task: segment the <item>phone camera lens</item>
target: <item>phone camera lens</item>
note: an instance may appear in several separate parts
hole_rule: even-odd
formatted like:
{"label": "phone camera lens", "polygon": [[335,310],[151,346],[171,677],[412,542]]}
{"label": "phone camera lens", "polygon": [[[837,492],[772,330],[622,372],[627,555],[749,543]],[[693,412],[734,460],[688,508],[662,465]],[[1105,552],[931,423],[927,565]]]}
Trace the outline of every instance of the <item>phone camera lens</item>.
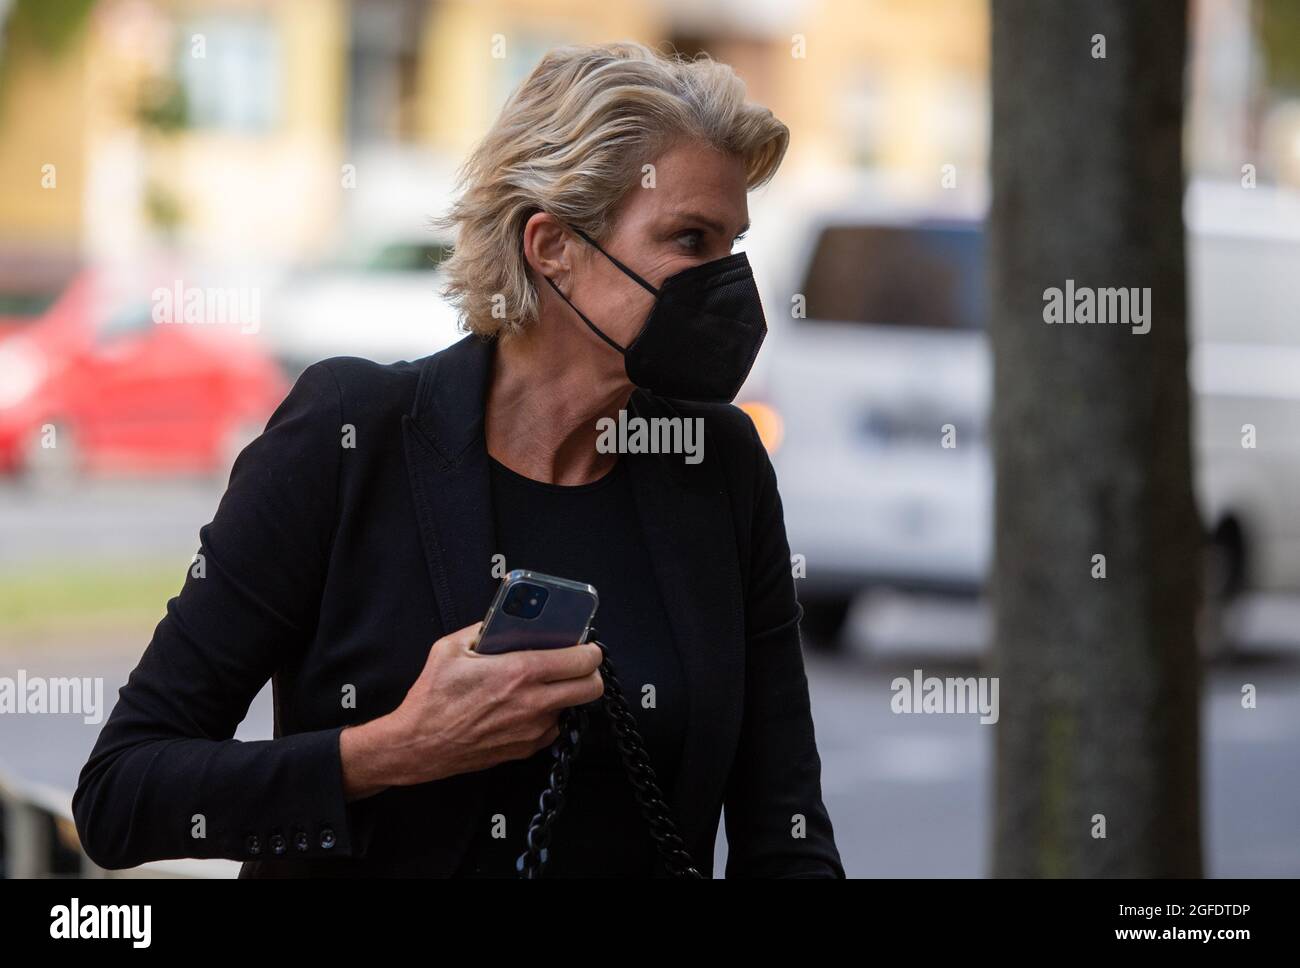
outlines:
{"label": "phone camera lens", "polygon": [[537,585],[521,582],[513,587],[508,593],[502,607],[507,614],[527,620],[535,619],[543,611],[549,592],[544,587]]}

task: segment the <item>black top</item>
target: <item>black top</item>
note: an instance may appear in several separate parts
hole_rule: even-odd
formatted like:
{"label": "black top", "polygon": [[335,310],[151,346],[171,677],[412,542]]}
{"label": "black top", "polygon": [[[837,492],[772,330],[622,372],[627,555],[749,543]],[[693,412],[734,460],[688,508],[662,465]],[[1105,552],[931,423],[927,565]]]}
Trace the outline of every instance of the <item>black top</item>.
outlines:
{"label": "black top", "polygon": [[[521,568],[592,584],[600,596],[595,623],[639,727],[662,790],[670,798],[686,728],[684,676],[639,521],[625,460],[598,481],[576,486],[553,485],[528,479],[490,458],[491,494],[499,549],[509,569]],[[659,867],[653,844],[626,776],[602,705],[588,705],[589,722],[571,778],[566,802],[554,827],[546,876],[648,876]],[[463,876],[512,877],[552,761],[549,749],[486,770],[489,785],[473,840],[459,871]]]}

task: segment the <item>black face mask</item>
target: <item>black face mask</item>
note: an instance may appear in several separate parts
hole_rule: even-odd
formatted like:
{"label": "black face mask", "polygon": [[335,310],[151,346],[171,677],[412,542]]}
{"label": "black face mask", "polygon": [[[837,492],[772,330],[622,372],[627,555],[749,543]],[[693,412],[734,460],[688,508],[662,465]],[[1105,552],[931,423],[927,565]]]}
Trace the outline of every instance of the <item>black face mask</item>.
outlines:
{"label": "black face mask", "polygon": [[596,244],[584,231],[573,230],[657,299],[637,337],[626,348],[618,345],[590,321],[547,276],[548,283],[596,335],[624,356],[627,375],[633,384],[652,393],[668,397],[703,402],[732,402],[745,380],[768,331],[747,255],[737,253],[689,268],[668,277],[658,290]]}

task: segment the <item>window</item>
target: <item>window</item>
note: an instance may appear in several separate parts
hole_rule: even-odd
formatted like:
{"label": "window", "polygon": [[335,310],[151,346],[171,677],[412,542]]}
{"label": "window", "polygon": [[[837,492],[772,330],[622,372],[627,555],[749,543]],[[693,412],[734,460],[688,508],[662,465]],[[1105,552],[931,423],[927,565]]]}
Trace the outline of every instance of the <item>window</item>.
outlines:
{"label": "window", "polygon": [[22,321],[23,322],[39,317],[51,307],[58,297],[59,292],[29,291],[0,291],[0,325]]}
{"label": "window", "polygon": [[350,26],[348,105],[347,135],[350,142],[362,144],[411,142],[417,139],[419,118],[417,111],[419,98],[420,44],[424,36],[428,5],[417,0],[368,0],[352,4]]}
{"label": "window", "polygon": [[418,271],[433,271],[451,254],[451,245],[435,242],[418,242],[416,243],[390,243],[378,251],[369,262],[367,268],[373,271],[399,271],[403,272]]}
{"label": "window", "polygon": [[[179,72],[186,91],[189,123],[198,128],[219,128],[250,132],[266,131],[279,122],[281,89],[281,56],[279,40],[270,21],[249,17],[211,17],[190,20],[180,39]],[[196,37],[202,37],[202,56],[196,56]]]}
{"label": "window", "polygon": [[987,311],[984,234],[978,225],[956,223],[903,226],[835,225],[825,228],[818,240],[802,290],[807,300],[807,318],[824,321],[950,329],[982,329]]}
{"label": "window", "polygon": [[[96,334],[96,341],[100,346],[111,344],[127,338],[145,334],[155,325],[150,304],[142,302],[131,302],[120,307],[110,313],[100,326]],[[167,322],[176,321],[168,317]]]}

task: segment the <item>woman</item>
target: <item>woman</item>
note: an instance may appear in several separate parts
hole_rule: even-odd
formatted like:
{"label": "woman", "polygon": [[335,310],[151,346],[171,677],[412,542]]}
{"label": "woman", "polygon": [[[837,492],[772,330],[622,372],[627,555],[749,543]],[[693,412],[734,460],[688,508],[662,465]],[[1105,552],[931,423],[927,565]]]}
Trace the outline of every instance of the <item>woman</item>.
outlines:
{"label": "woman", "polygon": [[[177,856],[238,858],[245,877],[382,875],[513,876],[564,709],[597,701],[603,692],[598,645],[487,656],[471,649],[503,569],[525,568],[593,584],[601,594],[598,625],[691,858],[709,876],[722,806],[726,805],[727,876],[844,877],[820,790],[820,772],[799,641],[799,616],[774,471],[749,419],[730,405],[766,331],[744,255],[729,253],[747,226],[747,192],[773,177],[789,136],[769,110],[748,103],[732,69],[703,59],[688,63],[629,43],[551,51],[512,97],[464,170],[464,191],[447,220],[459,230],[448,286],[471,335],[425,360],[385,366],[343,357],[308,367],[258,439],[242,453],[181,594],[173,600],[86,763],[73,801],[76,823],[88,856],[109,869]],[[548,875],[665,876],[597,706],[553,834]],[[620,453],[600,441],[607,417],[703,432],[690,453]],[[274,680],[275,740],[240,743],[230,738],[266,679]]]}

